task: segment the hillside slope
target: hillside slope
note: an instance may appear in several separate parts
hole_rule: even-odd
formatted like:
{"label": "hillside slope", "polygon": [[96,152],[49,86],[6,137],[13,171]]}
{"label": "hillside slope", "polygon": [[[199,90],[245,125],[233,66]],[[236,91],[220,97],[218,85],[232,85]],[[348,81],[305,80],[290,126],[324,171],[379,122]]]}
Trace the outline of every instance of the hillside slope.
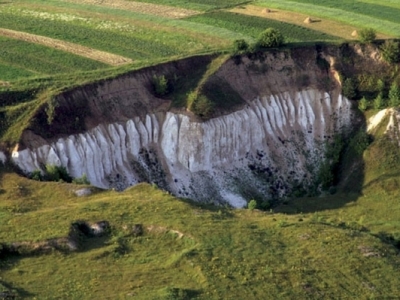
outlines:
{"label": "hillside slope", "polygon": [[[44,165],[63,165],[73,177],[87,176],[90,182],[97,187],[122,189],[142,181],[153,182],[179,196],[184,196],[201,201],[220,203],[226,202],[237,207],[245,206],[247,199],[258,198],[263,201],[291,194],[299,184],[306,190],[315,189],[319,182],[318,173],[324,160],[326,145],[332,142],[337,134],[349,134],[353,118],[350,102],[340,95],[340,84],[337,73],[329,67],[329,60],[335,60],[328,52],[320,53],[313,48],[287,52],[261,54],[261,57],[229,59],[213,72],[195,89],[198,101],[202,98],[214,107],[214,112],[206,115],[200,111],[197,116],[190,112],[176,110],[170,100],[157,97],[153,92],[152,83],[154,76],[165,76],[170,79],[171,89],[185,74],[186,70],[208,62],[212,65],[211,56],[185,60],[155,68],[145,69],[116,79],[87,86],[61,94],[40,110],[30,126],[23,135],[19,146],[12,154],[13,160],[26,174],[42,169]],[[301,63],[294,57],[298,54],[304,54]],[[50,105],[55,108],[49,123]]]}

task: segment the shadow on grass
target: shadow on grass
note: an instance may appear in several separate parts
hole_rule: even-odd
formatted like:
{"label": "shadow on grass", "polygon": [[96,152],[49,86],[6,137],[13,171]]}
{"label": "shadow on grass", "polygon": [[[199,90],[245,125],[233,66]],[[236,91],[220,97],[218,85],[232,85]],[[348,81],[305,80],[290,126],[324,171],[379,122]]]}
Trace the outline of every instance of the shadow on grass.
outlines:
{"label": "shadow on grass", "polygon": [[232,218],[235,216],[232,212],[233,208],[227,205],[225,206],[218,206],[213,204],[209,204],[197,202],[196,201],[184,198],[179,198],[180,201],[187,204],[191,206],[192,209],[197,210],[203,210],[215,213],[216,219],[225,219]]}
{"label": "shadow on grass", "polygon": [[[0,291],[0,299],[31,299],[36,295],[29,292],[24,289],[17,287],[16,287],[9,283],[2,280],[0,280],[0,285],[3,289],[3,291]],[[5,287],[6,291],[4,289]]]}

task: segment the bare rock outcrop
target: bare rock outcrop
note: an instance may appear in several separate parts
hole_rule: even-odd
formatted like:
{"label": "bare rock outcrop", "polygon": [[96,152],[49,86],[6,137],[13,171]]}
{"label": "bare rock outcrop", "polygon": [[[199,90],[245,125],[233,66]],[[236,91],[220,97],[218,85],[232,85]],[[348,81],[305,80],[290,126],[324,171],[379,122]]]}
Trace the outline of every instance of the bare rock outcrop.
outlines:
{"label": "bare rock outcrop", "polygon": [[[242,56],[239,61],[233,59],[226,61],[203,85],[212,91],[227,91],[239,99],[234,106],[221,106],[206,120],[196,117],[190,112],[169,108],[169,100],[157,98],[151,90],[151,78],[158,72],[185,76],[194,68],[209,63],[213,58],[207,57],[181,61],[158,67],[145,69],[111,80],[83,87],[63,93],[59,97],[52,126],[40,121],[44,118],[45,110],[39,112],[31,128],[24,133],[19,148],[12,153],[12,160],[27,174],[47,164],[63,165],[73,177],[80,177],[85,174],[92,185],[103,188],[113,188],[120,190],[144,181],[154,183],[178,196],[214,203],[227,203],[236,207],[244,206],[249,197],[274,198],[290,194],[293,188],[300,184],[306,187],[313,184],[327,145],[332,136],[351,127],[352,115],[351,103],[340,94],[340,84],[335,69],[329,67],[333,53],[317,52],[313,49],[294,49],[290,55],[284,52],[272,52],[260,57]],[[320,61],[325,61],[326,66],[321,67]]]}

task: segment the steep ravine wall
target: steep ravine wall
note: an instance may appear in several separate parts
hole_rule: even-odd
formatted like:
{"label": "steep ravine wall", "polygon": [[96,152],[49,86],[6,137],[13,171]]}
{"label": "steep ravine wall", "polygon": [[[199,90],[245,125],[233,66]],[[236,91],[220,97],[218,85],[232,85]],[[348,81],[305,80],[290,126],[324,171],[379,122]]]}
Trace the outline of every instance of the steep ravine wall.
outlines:
{"label": "steep ravine wall", "polygon": [[[169,101],[155,97],[147,87],[154,70],[138,72],[127,77],[87,88],[61,95],[54,122],[59,122],[48,135],[44,134],[47,125],[25,131],[20,146],[12,154],[12,159],[26,174],[42,168],[46,164],[64,165],[73,177],[80,177],[85,174],[93,185],[104,188],[114,188],[121,190],[142,181],[153,182],[177,195],[214,203],[227,203],[240,208],[252,197],[267,199],[288,195],[298,185],[306,186],[313,184],[324,156],[326,144],[334,134],[345,131],[351,127],[353,116],[350,101],[341,96],[339,83],[331,85],[331,90],[321,91],[320,78],[335,80],[335,74],[330,69],[325,73],[318,67],[316,61],[317,53],[311,51],[310,57],[300,65],[285,54],[273,54],[256,63],[246,58],[239,64],[231,60],[225,63],[209,80],[223,80],[243,98],[243,104],[230,111],[225,111],[207,120],[202,120],[183,110],[168,109]],[[67,118],[79,120],[80,124],[70,134],[64,129],[57,132],[56,128]],[[178,64],[168,67],[170,72],[184,72],[191,68],[191,62],[185,62],[183,67]],[[77,118],[76,106],[85,113]],[[301,78],[301,84],[293,85]],[[197,64],[206,63],[205,59]]]}

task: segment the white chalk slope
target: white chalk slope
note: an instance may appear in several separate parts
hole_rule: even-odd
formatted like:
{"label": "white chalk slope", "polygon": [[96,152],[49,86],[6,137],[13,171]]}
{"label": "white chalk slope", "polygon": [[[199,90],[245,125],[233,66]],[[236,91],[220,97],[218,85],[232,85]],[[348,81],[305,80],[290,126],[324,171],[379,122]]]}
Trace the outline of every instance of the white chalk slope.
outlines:
{"label": "white chalk slope", "polygon": [[84,173],[92,184],[97,187],[122,189],[142,181],[154,182],[177,195],[193,198],[200,201],[221,202],[225,201],[236,207],[242,207],[250,197],[260,196],[266,198],[285,195],[298,183],[311,183],[323,157],[325,141],[335,133],[348,128],[351,117],[350,102],[341,96],[332,98],[329,94],[310,89],[295,93],[283,93],[253,100],[251,104],[239,111],[203,122],[192,122],[188,116],[169,112],[162,116],[150,114],[144,119],[134,118],[125,123],[105,124],[98,126],[87,132],[62,138],[56,142],[33,149],[15,151],[12,155],[13,161],[26,173],[39,169],[46,164],[64,165],[73,177],[81,177]]}

